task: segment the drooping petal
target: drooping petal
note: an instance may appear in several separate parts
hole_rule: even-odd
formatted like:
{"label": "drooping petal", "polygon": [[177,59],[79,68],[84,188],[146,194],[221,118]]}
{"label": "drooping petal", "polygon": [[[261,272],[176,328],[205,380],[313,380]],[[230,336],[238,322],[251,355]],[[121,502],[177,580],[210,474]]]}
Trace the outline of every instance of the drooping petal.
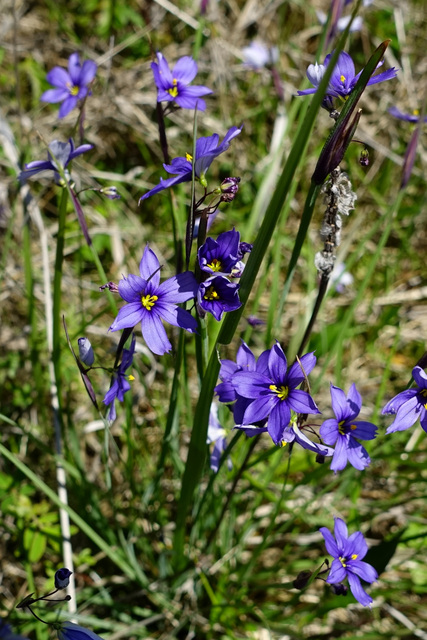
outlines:
{"label": "drooping petal", "polygon": [[405,403],[412,398],[417,395],[418,389],[413,388],[401,392],[392,398],[383,408],[381,412],[382,415],[392,414],[396,414],[400,407]]}
{"label": "drooping petal", "polygon": [[353,467],[359,470],[363,470],[369,465],[371,461],[369,456],[367,452],[363,446],[353,438],[350,438],[348,443],[347,450],[347,454],[348,460]]}
{"label": "drooping petal", "polygon": [[337,439],[335,447],[335,450],[331,464],[331,470],[335,473],[345,468],[348,458],[347,452],[348,444],[348,437],[340,434]]}
{"label": "drooping petal", "polygon": [[126,328],[130,328],[136,326],[142,319],[144,314],[143,313],[144,310],[140,302],[134,302],[125,305],[120,309],[116,318],[113,322],[108,331],[115,331]]}
{"label": "drooping petal", "polygon": [[348,575],[348,579],[350,587],[351,592],[357,601],[364,606],[368,606],[374,601],[365,591],[362,587],[360,580],[357,575],[349,572]]}
{"label": "drooping petal", "polygon": [[58,114],[58,118],[62,118],[69,114],[77,105],[78,100],[77,96],[75,96],[69,95],[62,104],[60,108]]}
{"label": "drooping petal", "polygon": [[158,193],[163,190],[170,187],[183,182],[187,182],[191,180],[191,169],[188,174],[180,175],[170,178],[165,179],[161,178],[159,184],[153,188],[145,194],[140,198],[138,204],[142,201],[153,195]]}
{"label": "drooping petal", "polygon": [[405,430],[413,426],[419,417],[421,407],[416,396],[415,396],[403,404],[398,410],[394,422],[390,425],[386,431],[386,435],[393,432]]}
{"label": "drooping petal", "polygon": [[174,305],[161,302],[155,307],[160,317],[166,322],[175,326],[177,326],[189,332],[193,333],[197,332],[197,322],[190,312],[183,309],[175,305]]}
{"label": "drooping petal", "polygon": [[297,413],[302,413],[319,414],[320,412],[311,396],[306,392],[298,389],[294,389],[290,391],[286,401],[293,410]]}
{"label": "drooping petal", "polygon": [[284,429],[288,426],[291,417],[291,413],[288,406],[283,402],[279,402],[272,410],[269,416],[267,425],[269,434],[273,441],[276,445],[281,442]]}
{"label": "drooping petal", "polygon": [[158,355],[163,355],[171,350],[172,346],[168,338],[165,330],[159,316],[155,313],[146,312],[144,315],[141,322],[141,328],[143,337],[147,345],[152,352]]}

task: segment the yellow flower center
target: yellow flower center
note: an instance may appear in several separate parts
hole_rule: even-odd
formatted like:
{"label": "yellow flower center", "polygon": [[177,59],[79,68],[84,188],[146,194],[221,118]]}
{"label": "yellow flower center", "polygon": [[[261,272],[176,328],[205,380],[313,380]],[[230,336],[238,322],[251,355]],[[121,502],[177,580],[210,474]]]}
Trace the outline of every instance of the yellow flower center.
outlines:
{"label": "yellow flower center", "polygon": [[222,266],[221,261],[215,258],[216,259],[213,259],[211,263],[207,264],[207,268],[208,266],[212,271],[217,272],[221,270]]}
{"label": "yellow flower center", "polygon": [[130,374],[127,376],[129,381],[131,382],[135,380],[135,377],[132,375]]}
{"label": "yellow flower center", "polygon": [[144,307],[149,311],[151,311],[153,306],[154,306],[156,301],[158,300],[158,296],[154,295],[150,296],[151,295],[141,296],[141,300],[143,307]]}
{"label": "yellow flower center", "polygon": [[207,290],[204,295],[204,299],[210,301],[220,300],[219,299],[219,295],[212,285]]}
{"label": "yellow flower center", "polygon": [[412,113],[413,113],[414,116],[419,116],[419,112],[420,113],[418,109],[414,109]]}
{"label": "yellow flower center", "polygon": [[186,159],[188,162],[192,162],[193,158],[191,154],[187,153],[186,154]]}
{"label": "yellow flower center", "polygon": [[172,82],[173,86],[172,88],[168,89],[169,94],[174,98],[176,98],[178,94],[177,82],[178,81],[174,78]]}
{"label": "yellow flower center", "polygon": [[339,560],[344,568],[346,568],[346,566],[347,566],[345,561],[346,559],[342,557],[339,557]]}
{"label": "yellow flower center", "polygon": [[346,79],[344,75],[341,75],[340,77],[340,81],[344,84]]}
{"label": "yellow flower center", "polygon": [[67,85],[70,95],[75,96],[77,96],[79,92],[79,87],[75,85],[73,85],[69,82],[68,81]]}
{"label": "yellow flower center", "polygon": [[351,557],[352,560],[356,560],[358,558],[358,554],[352,554]]}
{"label": "yellow flower center", "polygon": [[270,384],[269,389],[275,393],[276,393],[280,400],[282,401],[286,399],[289,393],[289,391],[288,387],[281,385],[282,386],[278,387],[275,385],[271,385]]}

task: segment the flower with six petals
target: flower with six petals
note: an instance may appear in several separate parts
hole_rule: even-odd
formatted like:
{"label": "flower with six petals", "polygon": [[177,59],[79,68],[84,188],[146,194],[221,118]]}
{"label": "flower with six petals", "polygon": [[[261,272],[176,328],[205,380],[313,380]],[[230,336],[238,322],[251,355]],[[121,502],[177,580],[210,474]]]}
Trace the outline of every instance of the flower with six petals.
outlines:
{"label": "flower with six petals", "polygon": [[210,89],[204,86],[189,86],[197,74],[198,66],[192,57],[186,56],[179,59],[171,72],[166,59],[160,52],[157,52],[157,62],[150,63],[154,76],[155,83],[158,90],[157,102],[175,102],[180,108],[192,109],[196,108],[201,111],[204,111],[206,107],[206,102],[200,97],[212,93]]}
{"label": "flower with six petals", "polygon": [[416,366],[412,371],[412,376],[418,387],[405,390],[399,393],[386,404],[382,410],[381,414],[396,414],[395,420],[387,429],[386,434],[407,429],[414,425],[419,418],[422,427],[427,433],[427,375],[420,366]]}
{"label": "flower with six petals", "polygon": [[95,62],[91,60],[85,60],[81,66],[78,52],[70,55],[68,62],[68,72],[64,69],[58,66],[49,71],[46,77],[47,81],[56,88],[44,92],[40,99],[45,102],[52,103],[62,102],[59,112],[59,118],[63,118],[73,109],[77,106],[78,101],[83,99],[88,95],[89,87],[93,80],[97,70],[97,66]]}

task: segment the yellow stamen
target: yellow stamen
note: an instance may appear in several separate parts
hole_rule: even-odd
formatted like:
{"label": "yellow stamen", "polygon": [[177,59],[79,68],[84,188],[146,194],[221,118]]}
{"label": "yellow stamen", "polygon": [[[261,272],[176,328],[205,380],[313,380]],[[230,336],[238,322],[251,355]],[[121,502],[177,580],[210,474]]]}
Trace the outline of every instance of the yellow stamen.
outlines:
{"label": "yellow stamen", "polygon": [[192,155],[191,155],[188,153],[186,153],[186,159],[188,162],[192,162],[193,158]]}
{"label": "yellow stamen", "polygon": [[345,427],[343,426],[344,424],[344,420],[343,420],[338,423],[338,428],[339,432],[341,435],[345,435]]}
{"label": "yellow stamen", "polygon": [[344,568],[346,568],[345,558],[339,557],[339,560]]}
{"label": "yellow stamen", "polygon": [[178,89],[175,85],[174,87],[167,90],[170,95],[174,98],[176,98],[178,95]]}
{"label": "yellow stamen", "polygon": [[69,82],[68,81],[67,85],[70,95],[75,96],[77,96],[79,92],[79,87],[75,85],[73,85]]}
{"label": "yellow stamen", "polygon": [[350,429],[354,431],[355,430],[357,429],[357,425],[354,424],[350,426]]}
{"label": "yellow stamen", "polygon": [[284,440],[282,440],[279,446],[282,448],[284,448],[288,443]]}
{"label": "yellow stamen", "polygon": [[128,376],[128,380],[130,381],[134,381],[135,379],[135,377],[133,375],[129,374]]}
{"label": "yellow stamen", "polygon": [[222,267],[221,261],[217,259],[213,259],[211,263],[206,265],[209,268],[213,271],[216,272],[220,271]]}
{"label": "yellow stamen", "polygon": [[275,385],[271,385],[270,384],[269,389],[275,393],[276,393],[280,400],[282,401],[286,399],[289,393],[289,391],[288,387],[281,385],[282,386],[278,387]]}
{"label": "yellow stamen", "polygon": [[352,560],[356,560],[358,558],[358,554],[352,554],[351,557]]}
{"label": "yellow stamen", "polygon": [[346,79],[344,75],[341,75],[340,77],[340,81],[344,84]]}
{"label": "yellow stamen", "polygon": [[219,295],[214,289],[212,285],[211,288],[210,286],[206,292],[205,291],[204,299],[211,301],[219,300]]}
{"label": "yellow stamen", "polygon": [[418,109],[414,109],[413,112],[412,112],[414,116],[418,116],[420,112],[419,111]]}
{"label": "yellow stamen", "polygon": [[150,296],[151,295],[141,296],[141,300],[143,307],[144,307],[149,311],[151,311],[153,306],[154,306],[156,301],[158,300],[158,296],[154,295]]}

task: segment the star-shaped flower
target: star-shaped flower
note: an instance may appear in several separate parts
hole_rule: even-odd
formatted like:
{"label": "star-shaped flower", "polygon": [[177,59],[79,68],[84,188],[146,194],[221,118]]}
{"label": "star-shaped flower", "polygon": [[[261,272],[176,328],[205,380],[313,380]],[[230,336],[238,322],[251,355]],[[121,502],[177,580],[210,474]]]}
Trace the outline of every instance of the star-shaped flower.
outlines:
{"label": "star-shaped flower", "polygon": [[166,101],[175,103],[182,108],[191,109],[196,108],[201,111],[204,111],[207,103],[200,97],[212,93],[210,89],[204,86],[189,86],[197,74],[198,67],[195,61],[190,56],[185,56],[179,59],[171,72],[166,59],[159,51],[157,57],[158,62],[153,62],[151,66],[158,91],[157,101],[162,102]]}
{"label": "star-shaped flower", "polygon": [[361,396],[353,383],[346,397],[344,391],[334,385],[330,387],[332,407],[336,417],[325,421],[322,425],[319,432],[326,445],[336,446],[330,468],[335,472],[344,469],[348,461],[356,469],[362,470],[370,464],[370,458],[364,448],[356,439],[369,440],[375,438],[377,426],[372,423],[365,421],[355,420],[359,413],[362,405]]}
{"label": "star-shaped flower", "polygon": [[111,331],[133,327],[141,322],[142,335],[149,348],[159,356],[171,350],[172,347],[161,320],[194,333],[197,329],[197,322],[188,311],[182,309],[176,305],[195,297],[197,290],[197,283],[193,273],[189,271],[173,276],[160,284],[160,271],[161,267],[155,254],[147,245],[140,263],[140,276],[130,275],[121,279],[118,285],[118,291],[120,295],[128,304],[121,308],[116,318],[110,328]]}
{"label": "star-shaped flower", "polygon": [[77,106],[78,101],[86,97],[89,91],[89,86],[92,82],[96,74],[97,66],[95,62],[91,60],[85,60],[81,66],[78,52],[70,55],[68,62],[68,72],[64,69],[58,66],[49,71],[46,77],[47,81],[56,88],[44,92],[40,99],[45,102],[52,103],[62,102],[59,112],[59,118],[63,118],[73,109]]}
{"label": "star-shaped flower", "polygon": [[[233,138],[240,134],[242,127],[233,126],[229,129],[222,142],[219,144],[219,134],[214,134],[211,136],[199,138],[196,142],[195,165],[195,176],[203,186],[207,185],[205,174],[216,157],[228,149]],[[184,157],[178,157],[173,159],[170,165],[163,164],[164,169],[170,174],[175,176],[167,179],[160,179],[160,183],[141,197],[139,203],[149,197],[169,187],[185,182],[191,181],[192,177],[192,158],[189,153]]]}
{"label": "star-shaped flower", "polygon": [[362,533],[358,531],[349,536],[347,527],[344,521],[340,518],[335,518],[335,529],[334,527],[335,538],[327,528],[321,526],[320,530],[325,540],[326,548],[329,554],[334,557],[329,575],[326,582],[330,584],[335,584],[340,583],[347,577],[353,596],[364,606],[370,605],[373,601],[371,597],[365,592],[360,582],[360,578],[369,583],[375,581],[378,577],[376,570],[369,564],[362,561],[368,550],[366,542]]}

